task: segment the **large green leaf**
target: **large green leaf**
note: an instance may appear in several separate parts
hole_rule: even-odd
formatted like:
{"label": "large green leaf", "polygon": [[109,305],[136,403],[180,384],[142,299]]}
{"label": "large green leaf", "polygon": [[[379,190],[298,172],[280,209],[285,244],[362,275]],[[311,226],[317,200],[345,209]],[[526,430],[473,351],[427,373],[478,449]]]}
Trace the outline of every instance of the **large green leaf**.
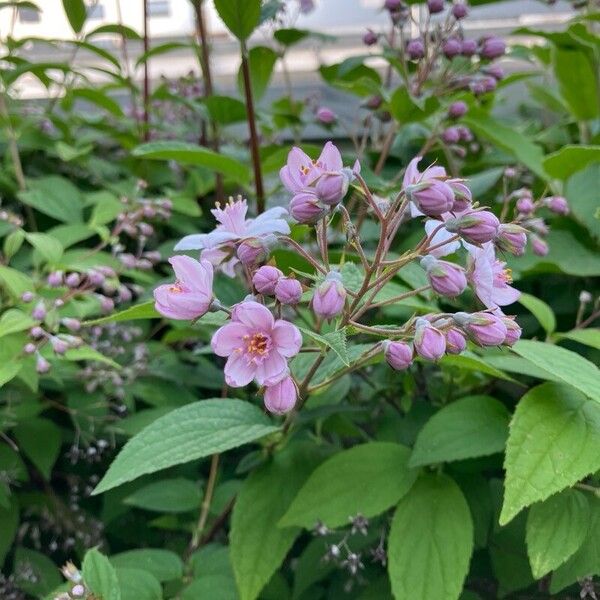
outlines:
{"label": "large green leaf", "polygon": [[572,215],[600,242],[600,220],[596,215],[598,208],[598,191],[597,187],[600,180],[600,155],[598,158],[599,162],[590,164],[584,169],[576,173],[567,180],[565,187],[565,195],[569,203]]}
{"label": "large green leaf", "polygon": [[173,478],[152,482],[136,491],[124,499],[125,504],[146,510],[167,513],[177,513],[193,511],[199,509],[201,498],[199,486],[188,479],[180,478]]}
{"label": "large green leaf", "polygon": [[30,244],[35,248],[42,263],[55,263],[59,261],[62,256],[64,249],[61,243],[51,235],[37,232],[32,233],[27,233],[25,237]]}
{"label": "large green leaf", "polygon": [[393,94],[389,103],[389,110],[393,117],[401,124],[412,122],[420,121],[426,118],[436,111],[439,106],[439,100],[434,96],[430,96],[423,102],[412,97],[405,86],[402,86],[397,88]]}
{"label": "large green leaf", "polygon": [[48,176],[28,180],[28,190],[19,193],[19,199],[42,213],[65,223],[75,223],[82,222],[82,212],[83,206],[81,193],[68,179],[55,175]]}
{"label": "large green leaf", "polygon": [[572,145],[566,145],[559,150],[546,156],[543,163],[545,171],[552,177],[559,179],[566,180],[576,172],[585,168],[591,163],[600,161],[600,146]]}
{"label": "large green leaf", "polygon": [[[254,97],[257,102],[262,98],[269,84],[278,55],[275,51],[268,47],[264,46],[256,46],[251,49],[248,54],[248,63],[252,89]],[[244,89],[243,74],[241,68],[238,74],[238,87],[242,95]]]}
{"label": "large green leaf", "polygon": [[137,146],[132,152],[134,156],[147,159],[160,160],[173,160],[183,164],[201,166],[225,175],[243,184],[247,184],[250,179],[250,171],[246,165],[235,159],[215,152],[208,149],[191,143],[175,141],[156,141]]}
{"label": "large green leaf", "polygon": [[528,554],[534,576],[539,579],[562,564],[579,549],[587,534],[589,525],[590,511],[588,500],[583,493],[575,490],[566,490],[549,498],[543,502],[534,504],[530,509],[527,518],[526,535]]}
{"label": "large green leaf", "polygon": [[311,529],[319,520],[329,527],[336,527],[347,524],[349,517],[359,514],[369,517],[377,515],[392,506],[410,489],[418,473],[408,467],[409,450],[402,445],[384,442],[370,442],[338,453],[317,468],[304,485],[279,523],[281,527],[300,526]]}
{"label": "large green leaf", "polygon": [[49,479],[51,474],[52,468],[59,455],[62,439],[60,430],[56,424],[49,420],[40,418],[35,418],[21,422],[14,430],[14,434],[19,445],[20,450],[27,456],[43,476],[44,478]]}
{"label": "large green leaf", "polygon": [[107,557],[94,548],[86,551],[82,566],[82,572],[83,578],[88,589],[103,600],[121,600],[121,594],[116,572],[114,568]]}
{"label": "large green leaf", "polygon": [[505,468],[506,472],[504,501],[500,518],[500,524],[506,524],[521,510],[535,502],[539,502],[572,485],[584,477],[600,469],[600,407],[597,402],[588,399],[570,386],[553,383],[546,383],[532,389],[520,400],[510,425],[510,431],[506,449]]}
{"label": "large green leaf", "polygon": [[[51,593],[61,582],[61,577],[57,568],[50,558],[37,551],[22,547],[18,547],[15,552],[13,568],[15,586],[21,591],[38,598]],[[105,600],[113,600],[107,596]]]}
{"label": "large green leaf", "polygon": [[451,478],[441,475],[423,475],[398,505],[391,526],[388,542],[388,569],[395,600],[455,600],[459,598],[468,569],[473,546],[473,525],[468,505],[458,485]]}
{"label": "large green leaf", "polygon": [[28,275],[10,267],[0,265],[0,289],[5,289],[14,299],[18,299],[25,291],[33,291],[35,286],[32,280]]}
{"label": "large green leaf", "polygon": [[542,342],[530,340],[520,340],[512,349],[516,353],[540,368],[566,383],[571,385],[594,400],[600,403],[600,370],[593,363],[576,353],[561,347]]}
{"label": "large green leaf", "polygon": [[184,463],[248,443],[278,430],[261,410],[249,403],[240,400],[220,399],[210,399],[181,407],[156,420],[129,441],[120,452],[94,491],[96,495],[147,473],[151,473],[178,464]]}
{"label": "large green leaf", "polygon": [[0,318],[0,338],[4,336],[30,328],[35,322],[29,315],[20,310],[15,308],[12,308],[5,311]]}
{"label": "large green leaf", "polygon": [[550,306],[543,301],[534,296],[525,293],[521,293],[518,302],[531,312],[549,335],[556,329],[556,318]]}
{"label": "large green leaf", "polygon": [[593,348],[600,350],[600,328],[589,328],[585,329],[577,329],[564,333],[557,333],[556,336],[562,339],[568,339]]}
{"label": "large green leaf", "polygon": [[245,41],[259,24],[261,8],[261,4],[260,0],[215,0],[214,4],[219,15],[232,34],[241,41]]}
{"label": "large green leaf", "polygon": [[277,453],[271,462],[261,467],[246,480],[237,496],[231,520],[230,540],[231,558],[241,600],[254,600],[280,565],[300,531],[298,527],[279,528],[277,524],[288,508],[294,497],[316,464],[316,454],[303,445],[292,445],[283,452]]}
{"label": "large green leaf", "polygon": [[120,568],[116,570],[117,578],[120,590],[120,594],[121,600],[163,600],[162,588],[160,583],[154,575],[145,570],[133,568]]}
{"label": "large green leaf", "polygon": [[82,29],[87,17],[87,11],[84,0],[62,0],[64,10],[70,25],[75,33],[79,33]]}
{"label": "large green leaf", "polygon": [[471,396],[463,398],[444,407],[430,418],[418,435],[410,461],[412,467],[484,456],[503,451],[508,434],[509,413],[502,403],[490,396]]}
{"label": "large green leaf", "polygon": [[135,320],[145,319],[162,318],[162,316],[158,313],[154,307],[154,301],[150,301],[132,306],[122,311],[116,312],[106,316],[86,322],[86,325],[91,325],[115,322]]}
{"label": "large green leaf", "polygon": [[182,578],[183,572],[183,564],[178,555],[171,551],[163,549],[144,548],[127,551],[118,554],[112,555],[109,559],[112,565],[117,569],[135,569],[144,570],[150,572],[160,581],[169,581]]}
{"label": "large green leaf", "polygon": [[3,565],[5,557],[11,546],[18,529],[19,523],[19,507],[16,497],[13,495],[9,497],[8,506],[0,506],[0,568]]}

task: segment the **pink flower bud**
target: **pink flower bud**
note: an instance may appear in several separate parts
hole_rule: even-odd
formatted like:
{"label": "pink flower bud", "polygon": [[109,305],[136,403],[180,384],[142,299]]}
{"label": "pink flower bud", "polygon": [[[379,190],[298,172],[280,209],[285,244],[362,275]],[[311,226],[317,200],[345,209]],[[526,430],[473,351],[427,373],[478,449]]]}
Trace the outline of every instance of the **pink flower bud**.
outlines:
{"label": "pink flower bud", "polygon": [[103,284],[105,280],[105,278],[103,274],[96,270],[90,270],[87,274],[88,279],[91,284],[95,286],[99,286]]}
{"label": "pink flower bud", "polygon": [[316,187],[316,194],[319,200],[326,205],[333,206],[338,204],[344,197],[348,189],[349,183],[348,177],[343,172],[338,172],[334,173],[324,173],[317,182]]}
{"label": "pink flower bud", "polygon": [[459,354],[463,352],[466,348],[467,344],[466,338],[463,332],[459,329],[455,327],[452,327],[446,331],[446,352],[449,354]]}
{"label": "pink flower bud", "polygon": [[240,243],[237,250],[237,257],[244,265],[249,266],[255,265],[266,260],[269,255],[269,250],[266,244],[260,238],[249,238]]}
{"label": "pink flower bud", "polygon": [[330,108],[326,107],[321,107],[317,109],[316,116],[317,120],[323,124],[330,125],[334,123],[337,119],[335,114]]}
{"label": "pink flower bud", "polygon": [[403,0],[385,0],[384,7],[386,9],[391,12],[399,10],[402,6],[403,2]]}
{"label": "pink flower bud", "polygon": [[481,79],[481,81],[483,88],[484,92],[491,92],[495,90],[497,86],[497,82],[495,78],[490,76],[486,76]]}
{"label": "pink flower bud", "polygon": [[79,274],[74,272],[72,273],[71,273],[66,277],[65,281],[68,287],[72,288],[76,288],[79,284],[81,279]]}
{"label": "pink flower bud", "polygon": [[36,372],[39,374],[43,374],[47,373],[50,369],[51,365],[50,364],[45,358],[38,354],[36,361]]}
{"label": "pink flower bud", "polygon": [[448,116],[453,119],[459,118],[465,115],[468,111],[468,107],[466,103],[462,101],[456,101],[451,104],[448,109]]}
{"label": "pink flower bud", "polygon": [[78,319],[72,318],[64,318],[60,321],[65,327],[71,331],[75,332],[80,330],[81,328],[81,323]]}
{"label": "pink flower bud", "polygon": [[375,45],[378,41],[378,35],[371,30],[368,30],[363,36],[362,40],[365,45],[370,46]]}
{"label": "pink flower bud", "polygon": [[428,9],[431,14],[436,14],[442,12],[444,9],[444,1],[442,0],[427,0],[427,5]]}
{"label": "pink flower bud", "polygon": [[284,275],[281,271],[275,267],[268,265],[264,265],[255,271],[252,280],[254,286],[258,293],[266,295],[273,295],[275,292],[275,287],[278,281]]}
{"label": "pink flower bud", "polygon": [[293,197],[290,203],[289,210],[293,218],[300,223],[309,224],[315,223],[327,213],[327,208],[321,204],[319,200],[315,194],[311,192],[300,192]]}
{"label": "pink flower bud", "polygon": [[34,296],[33,292],[29,291],[25,291],[21,296],[21,300],[26,303],[28,303],[32,301],[34,297]]}
{"label": "pink flower bud", "polygon": [[50,342],[55,353],[62,355],[68,350],[69,346],[65,341],[60,339],[56,337],[51,337]]}
{"label": "pink flower bud", "polygon": [[292,377],[288,376],[273,385],[268,385],[265,390],[264,397],[264,404],[266,409],[272,413],[281,415],[290,412],[294,407],[296,403],[298,395],[298,391],[295,383]]}
{"label": "pink flower bud", "polygon": [[443,45],[442,49],[444,54],[446,58],[450,59],[460,54],[462,50],[462,45],[461,41],[455,38],[449,38]]}
{"label": "pink flower bud", "polygon": [[152,236],[154,232],[154,228],[150,224],[143,222],[142,222],[138,224],[138,227],[140,234],[146,237]]}
{"label": "pink flower bud", "polygon": [[382,97],[378,95],[374,95],[374,96],[369,97],[365,105],[368,109],[375,110],[379,109],[381,106],[383,102],[383,98]]}
{"label": "pink flower bud", "polygon": [[428,319],[420,318],[416,320],[414,343],[415,350],[419,356],[428,360],[437,361],[444,355],[446,348],[446,340],[444,334],[439,330],[432,326]]}
{"label": "pink flower bud", "polygon": [[522,227],[515,224],[500,224],[497,237],[495,239],[495,245],[500,249],[516,256],[520,256],[524,254],[527,241],[527,231]]}
{"label": "pink flower bud", "polygon": [[104,313],[108,313],[114,310],[114,302],[111,298],[104,296],[100,296],[100,307],[102,312]]}
{"label": "pink flower bud", "polygon": [[520,338],[522,333],[522,329],[515,321],[514,317],[501,316],[501,319],[505,326],[507,330],[507,334],[503,343],[504,345],[512,347]]}
{"label": "pink flower bud", "polygon": [[38,326],[35,326],[30,329],[29,333],[32,338],[37,339],[41,338],[44,334],[44,331],[42,327]]}
{"label": "pink flower bud", "polygon": [[291,305],[296,304],[300,301],[302,294],[302,286],[297,279],[289,277],[281,277],[277,282],[275,286],[275,298],[282,304]]}
{"label": "pink flower bud", "polygon": [[504,71],[501,66],[496,64],[492,64],[483,69],[483,72],[490,76],[497,81],[503,80],[504,76]]}
{"label": "pink flower bud", "polygon": [[128,302],[132,300],[133,296],[132,292],[131,291],[127,286],[123,285],[121,285],[118,289],[118,301],[121,302]]}
{"label": "pink flower bud", "polygon": [[460,180],[451,179],[446,182],[454,192],[454,203],[452,207],[452,211],[457,212],[463,212],[470,208],[472,203],[472,194],[470,189]]}
{"label": "pink flower bud", "polygon": [[544,236],[549,233],[549,228],[543,219],[539,218],[531,219],[528,223],[529,228],[539,234]]}
{"label": "pink flower bud", "polygon": [[532,233],[531,238],[532,249],[534,253],[539,256],[546,256],[549,251],[549,247],[546,241],[540,237]]}
{"label": "pink flower bud", "polygon": [[477,49],[477,42],[472,39],[467,39],[462,41],[461,48],[461,53],[463,56],[470,57],[476,53]]}
{"label": "pink flower bud", "polygon": [[408,55],[411,60],[417,60],[423,58],[425,55],[425,46],[423,41],[419,38],[415,38],[408,41],[406,47],[406,51]]}
{"label": "pink flower bud", "polygon": [[72,597],[77,598],[82,598],[86,595],[86,591],[85,587],[81,584],[77,584],[72,588],[70,593]]}
{"label": "pink flower bud", "polygon": [[454,203],[454,193],[451,187],[446,183],[436,179],[428,179],[428,180],[406,187],[406,192],[409,198],[417,207],[420,211],[429,216],[438,216],[451,210]]}
{"label": "pink flower bud", "polygon": [[453,5],[452,10],[452,14],[457,20],[466,17],[468,14],[468,9],[465,3],[459,1]]}
{"label": "pink flower bud", "polygon": [[37,347],[36,345],[30,342],[23,347],[23,352],[26,354],[32,354],[36,351]]}
{"label": "pink flower bud", "polygon": [[442,137],[443,141],[447,144],[457,144],[460,140],[460,132],[458,128],[454,126],[452,126],[445,129],[442,133]]}
{"label": "pink flower bud", "polygon": [[463,239],[470,243],[481,244],[491,241],[496,237],[500,223],[496,216],[492,213],[488,211],[474,211],[457,218],[453,218],[446,221],[445,226],[448,231],[459,234]]}
{"label": "pink flower bud", "polygon": [[567,201],[564,197],[560,196],[552,196],[544,199],[544,204],[553,212],[560,215],[568,215],[570,211],[569,206]]}
{"label": "pink flower bud", "polygon": [[63,283],[63,271],[54,271],[49,274],[47,280],[47,284],[51,287],[60,287]]}
{"label": "pink flower bud", "polygon": [[41,300],[34,308],[32,312],[32,318],[36,320],[43,320],[46,316],[46,309],[44,304]]}
{"label": "pink flower bud", "polygon": [[518,211],[524,215],[528,215],[534,212],[535,206],[531,198],[531,197],[524,196],[517,201],[516,206]]}
{"label": "pink flower bud", "polygon": [[331,319],[341,313],[344,307],[346,298],[346,291],[342,283],[341,275],[335,271],[330,271],[323,282],[316,287],[312,300],[312,307],[314,311],[320,318]]}
{"label": "pink flower bud", "polygon": [[428,255],[423,258],[420,263],[422,267],[426,270],[429,281],[432,288],[436,293],[453,298],[461,294],[467,288],[467,280],[464,268],[450,262],[436,259],[434,256]]}
{"label": "pink flower bud", "polygon": [[505,42],[501,39],[497,37],[492,36],[487,38],[482,41],[481,46],[479,53],[482,58],[489,59],[493,59],[497,58],[501,56],[505,53],[506,49]]}
{"label": "pink flower bud", "polygon": [[413,351],[409,344],[404,342],[384,341],[384,355],[389,365],[394,369],[399,371],[407,369],[413,363]]}
{"label": "pink flower bud", "polygon": [[133,254],[129,253],[123,253],[119,255],[119,259],[123,266],[129,269],[134,269],[137,265],[137,259]]}
{"label": "pink flower bud", "polygon": [[499,317],[490,313],[480,312],[471,314],[460,312],[454,315],[454,320],[469,336],[475,343],[481,346],[495,346],[503,343],[507,335],[507,327]]}

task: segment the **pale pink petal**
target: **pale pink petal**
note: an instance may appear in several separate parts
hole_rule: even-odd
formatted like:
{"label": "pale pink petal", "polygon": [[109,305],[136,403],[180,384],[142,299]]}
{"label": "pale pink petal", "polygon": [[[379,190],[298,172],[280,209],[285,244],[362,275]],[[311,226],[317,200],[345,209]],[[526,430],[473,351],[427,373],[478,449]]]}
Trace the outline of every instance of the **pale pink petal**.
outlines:
{"label": "pale pink petal", "polygon": [[500,306],[505,306],[513,303],[517,301],[521,295],[520,291],[508,285],[503,286],[505,287],[494,287],[492,293],[492,301],[496,304]]}
{"label": "pale pink petal", "polygon": [[290,168],[286,165],[280,169],[279,175],[282,182],[288,191],[295,194],[303,189],[303,185],[299,178],[295,178],[292,174]]}
{"label": "pale pink petal", "polygon": [[200,291],[206,295],[212,294],[212,265],[206,260],[200,262],[188,256],[175,256],[168,259],[173,268],[177,279],[187,287],[195,291]]}
{"label": "pale pink petal", "polygon": [[275,379],[287,370],[287,360],[276,351],[272,351],[266,359],[256,367],[255,377],[258,384],[262,385],[267,381],[271,381]]}
{"label": "pale pink petal", "polygon": [[406,169],[403,179],[402,187],[405,188],[413,184],[419,179],[420,173],[418,169],[418,165],[422,158],[423,157],[417,156],[411,160]]}
{"label": "pale pink petal", "polygon": [[237,322],[230,322],[218,329],[213,335],[211,341],[211,345],[213,352],[219,356],[228,356],[238,349],[245,347],[244,336],[251,334],[245,325]]}
{"label": "pale pink petal", "polygon": [[193,234],[184,237],[175,245],[174,250],[177,251],[183,251],[201,249],[205,248],[205,242],[208,234]]}
{"label": "pale pink petal", "polygon": [[318,159],[317,164],[323,169],[329,171],[341,171],[343,167],[343,161],[339,149],[329,140],[325,145]]}
{"label": "pale pink petal", "polygon": [[222,209],[218,204],[216,208],[211,210],[211,212],[222,225],[225,230],[236,234],[242,237],[245,233],[245,225],[247,209],[247,201],[243,199],[233,202],[228,202]]}
{"label": "pale pink petal", "polygon": [[288,321],[282,320],[276,321],[271,334],[271,337],[277,351],[282,355],[289,358],[296,355],[300,350],[302,343],[302,337],[297,327]]}
{"label": "pale pink petal", "polygon": [[240,303],[234,306],[232,312],[232,320],[239,321],[253,330],[265,333],[270,333],[274,325],[274,319],[272,314],[268,308],[261,304],[252,300],[248,300]]}
{"label": "pale pink petal", "polygon": [[248,384],[254,379],[256,371],[256,366],[253,362],[248,362],[243,354],[239,353],[234,353],[227,360],[224,370],[226,384],[232,387],[242,387]]}
{"label": "pale pink petal", "polygon": [[[456,241],[448,242],[429,253],[438,258],[454,253],[460,248],[460,240],[454,240]],[[449,232],[442,226],[436,233],[431,240],[430,245],[435,246],[444,242],[456,235],[450,232]],[[427,235],[429,236],[444,222],[435,219],[426,220],[424,227]]]}

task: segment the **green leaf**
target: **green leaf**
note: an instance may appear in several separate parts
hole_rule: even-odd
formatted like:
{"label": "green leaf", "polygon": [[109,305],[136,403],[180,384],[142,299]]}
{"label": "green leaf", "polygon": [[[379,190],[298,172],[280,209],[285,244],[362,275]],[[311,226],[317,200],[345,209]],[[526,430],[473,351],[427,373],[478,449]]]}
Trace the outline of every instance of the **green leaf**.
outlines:
{"label": "green leaf", "polygon": [[455,600],[459,598],[468,569],[473,546],[473,525],[468,505],[458,485],[446,475],[424,475],[418,479],[414,486],[398,505],[392,523],[388,540],[388,571],[395,600]]}
{"label": "green leaf", "polygon": [[261,8],[261,4],[260,0],[215,0],[214,4],[219,15],[229,30],[240,42],[244,42],[252,33],[259,23]]}
{"label": "green leaf", "polygon": [[588,496],[589,509],[590,515],[586,523],[587,535],[577,551],[562,565],[557,568],[552,576],[550,590],[552,594],[556,594],[569,585],[587,577],[600,574],[600,499],[593,496]]}
{"label": "green leaf", "polygon": [[545,171],[552,177],[559,179],[565,180],[572,176],[575,172],[582,170],[592,163],[600,161],[600,146],[572,145],[567,145],[555,152],[546,156],[543,163]]}
{"label": "green leaf", "polygon": [[50,235],[42,233],[26,233],[26,240],[38,251],[42,258],[41,262],[54,263],[58,262],[62,256],[64,250],[61,243],[56,239]]}
{"label": "green leaf", "polygon": [[97,35],[106,33],[117,34],[123,38],[139,40],[143,38],[133,29],[124,25],[116,24],[108,24],[97,27],[86,34],[85,39],[89,39]]}
{"label": "green leaf", "polygon": [[116,572],[107,557],[94,548],[86,551],[82,566],[82,575],[88,589],[103,600],[121,600],[121,594]]}
{"label": "green leaf", "polygon": [[349,517],[361,514],[367,517],[376,516],[395,504],[410,489],[417,475],[417,471],[409,469],[408,462],[410,451],[405,447],[398,444],[383,442],[371,442],[340,452],[329,459],[316,469],[302,488],[279,523],[280,527],[299,526],[311,529],[319,520],[329,527],[336,527],[347,524]]}
{"label": "green leaf", "polygon": [[28,190],[19,193],[19,199],[40,212],[65,223],[75,223],[82,222],[82,199],[79,191],[68,179],[55,175],[28,180]]}
{"label": "green leaf", "polygon": [[247,184],[250,180],[250,171],[246,165],[235,159],[215,152],[197,145],[185,142],[171,141],[157,141],[140,145],[132,150],[132,155],[140,158],[156,160],[173,160],[183,164],[187,164],[205,167],[229,177],[242,184]]}
{"label": "green leaf", "polygon": [[197,600],[201,599],[220,600],[237,600],[238,596],[236,592],[234,577],[221,575],[209,575],[193,581],[181,594],[181,600]]}
{"label": "green leaf", "polygon": [[510,431],[506,449],[505,468],[506,472],[504,501],[499,524],[506,524],[521,510],[535,502],[539,502],[572,485],[584,477],[600,469],[600,407],[596,402],[589,400],[570,386],[552,383],[546,383],[532,389],[521,398],[510,425]]}
{"label": "green leaf", "polygon": [[36,597],[43,597],[51,592],[61,584],[61,577],[58,569],[54,563],[42,553],[22,547],[18,547],[15,553],[13,569],[15,576],[14,580],[15,586],[20,590]]}
{"label": "green leaf", "polygon": [[432,416],[420,432],[417,438],[409,464],[414,467],[444,462],[449,462],[493,454],[503,451],[508,437],[508,425],[510,417],[506,408],[500,401],[488,396],[469,396],[456,401],[444,407]]}
{"label": "green leaf", "polygon": [[58,457],[60,452],[62,437],[59,429],[53,422],[46,419],[36,418],[22,422],[13,430],[20,449],[31,461],[40,472],[46,480],[50,479],[52,468]]}
{"label": "green leaf", "polygon": [[71,94],[74,98],[83,100],[105,110],[116,117],[124,118],[123,110],[118,102],[116,101],[110,96],[98,88],[79,88],[71,91]]}
{"label": "green leaf", "polygon": [[87,16],[87,11],[84,0],[62,0],[64,10],[71,27],[76,34],[81,32]]}
{"label": "green leaf", "polygon": [[242,122],[246,120],[247,116],[245,104],[234,97],[213,95],[204,99],[203,102],[207,109],[211,119],[221,125],[227,125],[238,122]]}
{"label": "green leaf", "polygon": [[582,121],[596,118],[599,112],[600,100],[598,93],[598,85],[597,66],[595,68],[587,54],[580,50],[558,47],[553,47],[552,54],[554,72],[559,85],[560,93],[569,106],[576,120]]}
{"label": "green leaf", "polygon": [[9,502],[8,506],[0,506],[0,567],[2,567],[6,556],[11,547],[19,525],[19,508],[16,496],[12,495],[9,498]]}
{"label": "green leaf", "polygon": [[349,366],[350,362],[349,361],[347,344],[346,339],[346,333],[345,329],[338,330],[323,334],[319,334],[303,327],[298,327],[302,333],[316,341],[333,350],[341,360],[344,365]]}
{"label": "green leaf", "polygon": [[130,506],[156,512],[175,513],[187,512],[196,510],[200,507],[201,497],[199,486],[195,483],[185,478],[175,478],[153,482],[139,489],[124,499],[124,503]]}
{"label": "green leaf", "polygon": [[166,42],[168,43],[161,44],[151,47],[148,51],[144,53],[137,59],[136,64],[136,68],[149,60],[150,58],[166,54],[171,51],[183,48],[189,48],[191,44],[179,42]]}
{"label": "green leaf", "polygon": [[98,494],[148,473],[152,473],[171,466],[184,463],[240,446],[258,439],[278,430],[261,410],[252,404],[240,400],[218,399],[210,399],[181,407],[156,420],[127,443],[113,462],[93,493]]}
{"label": "green leaf", "polygon": [[503,124],[479,109],[471,107],[468,114],[463,118],[464,124],[473,129],[475,133],[491,142],[499,148],[515,157],[532,171],[544,180],[546,175],[542,166],[543,154],[542,148],[533,142],[527,137],[514,128]]}
{"label": "green leaf", "polygon": [[438,363],[445,366],[450,366],[465,370],[473,371],[485,374],[501,379],[512,381],[515,381],[513,379],[501,370],[493,366],[483,359],[483,358],[471,353],[467,353],[459,355],[445,355]]}
{"label": "green leaf", "polygon": [[11,308],[5,311],[0,318],[0,338],[9,334],[22,331],[30,328],[35,322],[29,315],[18,309]]}
{"label": "green leaf", "polygon": [[32,279],[23,273],[15,269],[1,265],[0,266],[0,289],[3,288],[15,299],[19,299],[22,294],[27,291],[33,291],[35,287]]}
{"label": "green leaf", "polygon": [[436,111],[439,106],[439,100],[433,96],[427,97],[425,101],[421,102],[412,97],[405,86],[401,86],[396,89],[391,98],[389,105],[390,114],[401,124],[420,121],[426,118]]}
{"label": "green leaf", "polygon": [[83,346],[78,348],[72,348],[68,349],[64,356],[65,359],[71,361],[78,361],[82,360],[99,362],[110,365],[112,367],[117,370],[123,368],[118,363],[89,346]]}
{"label": "green leaf", "polygon": [[146,548],[127,551],[113,555],[109,559],[111,563],[117,570],[126,569],[134,569],[143,570],[153,574],[159,581],[164,582],[179,579],[183,576],[183,564],[179,556],[171,551],[163,549],[157,549]]}
{"label": "green leaf", "polygon": [[522,292],[518,302],[531,312],[549,335],[556,329],[556,318],[550,306],[543,301],[534,296]]}
{"label": "green leaf", "polygon": [[542,369],[551,373],[556,377],[577,389],[596,401],[600,403],[600,370],[591,362],[579,355],[564,348],[547,343],[529,340],[521,340],[511,349],[516,353]]}
{"label": "green leaf", "polygon": [[[254,97],[257,102],[262,98],[269,84],[278,55],[275,51],[268,47],[264,46],[256,46],[251,49],[248,54],[248,62],[251,84]],[[244,90],[244,82],[241,67],[238,73],[238,88],[242,95]]]}
{"label": "green leaf", "polygon": [[277,524],[288,508],[294,497],[309,475],[316,463],[316,456],[309,446],[295,444],[276,454],[270,462],[253,472],[245,482],[237,496],[231,520],[230,540],[231,558],[241,600],[255,600],[265,585],[278,568],[300,532],[300,528],[278,528]]}
{"label": "green leaf", "polygon": [[598,208],[597,184],[600,180],[600,162],[590,164],[584,169],[579,171],[567,180],[564,192],[566,197],[569,202],[571,213],[592,235],[598,241],[600,241],[600,220],[596,216],[596,212]]}
{"label": "green leaf", "polygon": [[120,593],[121,600],[163,600],[162,588],[159,582],[155,576],[147,571],[133,568],[118,568],[116,572]]}
{"label": "green leaf", "polygon": [[555,335],[561,339],[568,339],[591,347],[600,350],[600,328],[590,328],[586,329],[578,329],[565,333],[558,333]]}
{"label": "green leaf", "polygon": [[85,325],[92,325],[115,322],[146,319],[163,318],[154,308],[154,301],[149,301],[128,308],[122,311],[116,312],[108,316],[93,320],[86,321]]}
{"label": "green leaf", "polygon": [[22,246],[23,242],[25,238],[25,232],[21,229],[16,229],[6,236],[3,245],[3,251],[7,259],[9,260],[19,251]]}
{"label": "green leaf", "polygon": [[526,537],[528,554],[534,577],[539,579],[562,564],[580,548],[587,534],[589,525],[590,511],[588,500],[584,494],[575,490],[566,490],[549,498],[543,502],[534,504],[530,509],[527,518]]}

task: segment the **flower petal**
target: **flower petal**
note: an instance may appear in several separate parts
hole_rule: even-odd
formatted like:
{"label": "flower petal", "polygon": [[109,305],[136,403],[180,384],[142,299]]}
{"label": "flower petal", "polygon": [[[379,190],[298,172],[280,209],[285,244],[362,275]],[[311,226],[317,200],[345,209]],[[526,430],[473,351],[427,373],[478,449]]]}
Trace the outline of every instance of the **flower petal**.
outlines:
{"label": "flower petal", "polygon": [[219,356],[228,356],[238,349],[244,347],[244,336],[249,335],[249,332],[246,326],[238,322],[230,322],[219,328],[213,335],[211,341],[211,345],[213,352]]}
{"label": "flower petal", "polygon": [[232,320],[240,322],[253,330],[269,334],[273,328],[274,324],[274,319],[272,314],[268,308],[261,304],[252,300],[248,300],[237,304],[233,307],[232,314]]}
{"label": "flower petal", "polygon": [[297,327],[288,321],[282,320],[277,320],[272,330],[271,337],[277,351],[282,355],[288,358],[296,355],[300,350],[302,343],[302,337]]}
{"label": "flower petal", "polygon": [[242,353],[234,353],[227,360],[224,370],[226,384],[232,387],[242,387],[248,384],[254,379],[256,372],[256,363],[248,362]]}
{"label": "flower petal", "polygon": [[322,169],[329,171],[340,171],[343,167],[343,161],[339,149],[329,140],[324,146],[317,162]]}
{"label": "flower petal", "polygon": [[275,380],[287,370],[287,362],[285,358],[276,351],[272,351],[266,359],[257,366],[255,374],[256,381],[259,385],[263,385],[265,382]]}

